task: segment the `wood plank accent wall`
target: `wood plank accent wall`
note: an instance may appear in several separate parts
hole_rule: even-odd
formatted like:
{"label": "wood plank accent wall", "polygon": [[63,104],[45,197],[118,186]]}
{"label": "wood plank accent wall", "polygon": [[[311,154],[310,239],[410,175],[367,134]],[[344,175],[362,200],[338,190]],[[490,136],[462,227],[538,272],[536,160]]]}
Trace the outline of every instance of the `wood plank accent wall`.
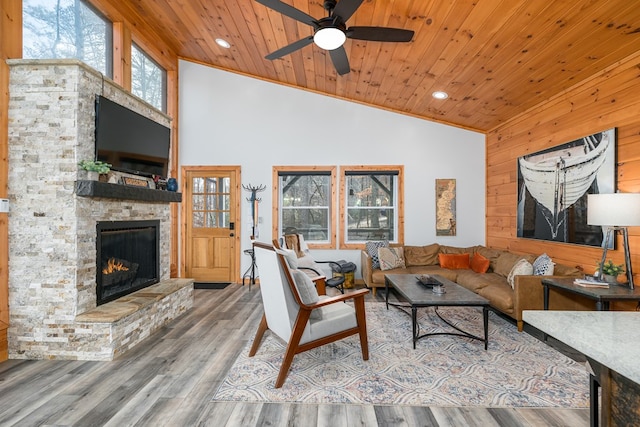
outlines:
{"label": "wood plank accent wall", "polygon": [[[517,157],[561,144],[592,133],[615,127],[617,131],[617,189],[622,192],[640,192],[640,51],[590,79],[586,80],[487,133],[486,139],[487,147],[487,194],[486,244],[491,247],[508,249],[523,253],[548,253],[556,262],[574,266],[581,266],[586,273],[592,273],[603,252],[598,248],[530,239],[516,238],[517,168]],[[632,263],[635,268],[634,281],[639,281],[640,265],[640,227],[631,227],[629,231]],[[617,236],[617,250],[608,252],[616,263],[623,263],[622,238]]]}
{"label": "wood plank accent wall", "polygon": [[[22,54],[21,50],[22,40],[22,0],[2,0],[0,4],[0,198],[6,198],[8,186],[8,119],[7,115],[9,100],[9,68],[6,63],[6,59],[20,58]],[[0,361],[5,361],[8,357],[7,331],[9,324],[8,279],[8,214],[0,214]]]}

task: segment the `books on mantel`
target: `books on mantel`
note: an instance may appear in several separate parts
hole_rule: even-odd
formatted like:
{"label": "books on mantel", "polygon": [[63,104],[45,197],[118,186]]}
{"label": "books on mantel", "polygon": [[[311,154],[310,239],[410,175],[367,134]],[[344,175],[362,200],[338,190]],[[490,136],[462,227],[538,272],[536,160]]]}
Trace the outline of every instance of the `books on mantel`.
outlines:
{"label": "books on mantel", "polygon": [[586,279],[583,279],[577,278],[574,280],[574,284],[578,286],[594,288],[609,288],[610,284],[607,282],[600,281],[595,278],[591,277],[590,277]]}

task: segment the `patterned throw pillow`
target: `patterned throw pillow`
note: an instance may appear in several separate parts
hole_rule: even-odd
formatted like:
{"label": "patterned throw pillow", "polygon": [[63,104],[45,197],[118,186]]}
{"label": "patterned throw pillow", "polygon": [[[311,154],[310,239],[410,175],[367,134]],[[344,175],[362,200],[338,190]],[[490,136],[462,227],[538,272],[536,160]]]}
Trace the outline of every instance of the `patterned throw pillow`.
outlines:
{"label": "patterned throw pillow", "polygon": [[368,255],[372,258],[372,268],[379,269],[380,265],[378,257],[378,248],[384,247],[388,247],[389,245],[388,241],[370,241],[365,244]]}
{"label": "patterned throw pillow", "polygon": [[511,287],[514,288],[515,275],[529,275],[533,274],[533,267],[531,263],[525,259],[519,259],[513,267],[508,275],[507,279]]}
{"label": "patterned throw pillow", "polygon": [[405,262],[403,248],[401,247],[382,247],[378,249],[378,256],[380,265],[380,269],[384,271],[389,270],[396,268],[405,268]]}
{"label": "patterned throw pillow", "polygon": [[545,253],[541,254],[533,263],[533,275],[553,275],[554,271],[554,264],[549,256]]}

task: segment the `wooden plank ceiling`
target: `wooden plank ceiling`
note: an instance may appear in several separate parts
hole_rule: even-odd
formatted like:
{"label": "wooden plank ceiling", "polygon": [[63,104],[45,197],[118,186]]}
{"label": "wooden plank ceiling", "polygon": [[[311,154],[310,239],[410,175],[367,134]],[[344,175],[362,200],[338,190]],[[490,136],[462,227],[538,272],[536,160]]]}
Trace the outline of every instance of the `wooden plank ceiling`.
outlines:
{"label": "wooden plank ceiling", "polygon": [[[348,21],[347,26],[385,26],[415,30],[414,40],[409,43],[388,43],[347,40],[345,47],[350,61],[351,73],[338,77],[327,53],[313,44],[283,58],[272,61],[264,59],[264,55],[314,33],[312,28],[271,10],[253,0],[138,0],[133,2],[121,2],[118,7],[131,23],[139,28],[150,26],[181,57],[225,69],[330,95],[479,131],[487,131],[640,50],[640,6],[633,0],[366,0]],[[327,15],[321,0],[283,0],[317,19]],[[446,100],[434,100],[430,94],[437,90],[444,90],[451,96]],[[224,38],[233,45],[229,50],[215,44],[215,38]]]}

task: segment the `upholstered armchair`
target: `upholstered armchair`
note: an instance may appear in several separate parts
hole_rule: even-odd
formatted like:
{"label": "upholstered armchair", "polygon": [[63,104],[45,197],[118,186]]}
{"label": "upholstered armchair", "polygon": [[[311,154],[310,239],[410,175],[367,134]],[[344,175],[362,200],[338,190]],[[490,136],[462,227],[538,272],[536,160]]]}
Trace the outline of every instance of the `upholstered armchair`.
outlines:
{"label": "upholstered armchair", "polygon": [[[287,343],[285,354],[275,385],[279,389],[284,383],[295,354],[303,352],[355,334],[359,335],[363,360],[368,360],[368,346],[364,298],[368,291],[364,289],[333,297],[319,296],[313,282],[309,276],[299,270],[291,268],[285,258],[286,254],[273,246],[254,241],[254,251],[257,265],[260,272],[260,288],[264,309],[264,313],[248,356],[253,357],[258,350],[265,332],[269,330]],[[353,306],[344,303],[349,300],[353,300]]]}

